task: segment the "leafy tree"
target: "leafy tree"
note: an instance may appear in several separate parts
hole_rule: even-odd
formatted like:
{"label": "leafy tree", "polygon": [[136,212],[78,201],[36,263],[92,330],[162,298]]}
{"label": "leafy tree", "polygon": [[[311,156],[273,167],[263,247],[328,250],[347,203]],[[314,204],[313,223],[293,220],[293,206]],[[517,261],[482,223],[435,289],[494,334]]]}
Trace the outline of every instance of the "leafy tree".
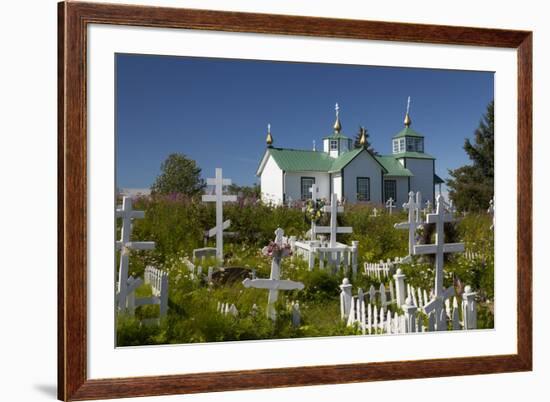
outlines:
{"label": "leafy tree", "polygon": [[361,136],[364,131],[365,135],[365,140],[366,138],[365,146],[367,150],[376,155],[378,155],[378,152],[374,150],[369,140],[369,134],[367,129],[362,126],[359,126],[359,130],[355,136],[354,145],[355,148],[359,148],[363,146],[360,142]]}
{"label": "leafy tree", "polygon": [[254,184],[251,186],[240,186],[236,184],[231,184],[228,188],[228,193],[238,195],[239,197],[246,198],[260,198],[260,187],[258,184]]}
{"label": "leafy tree", "polygon": [[168,156],[161,166],[161,173],[156,179],[154,183],[151,187],[152,194],[172,194],[177,193],[192,196],[199,194],[204,189],[205,185],[204,180],[200,178],[201,169],[198,166],[195,161],[182,154],[174,153]]}
{"label": "leafy tree", "polygon": [[459,210],[476,211],[487,209],[494,190],[494,100],[488,104],[486,112],[482,118],[474,134],[474,140],[473,144],[467,137],[464,144],[464,149],[473,164],[463,166],[454,170],[449,170],[449,173],[452,178],[447,181],[447,185],[449,189],[449,194],[455,205]]}

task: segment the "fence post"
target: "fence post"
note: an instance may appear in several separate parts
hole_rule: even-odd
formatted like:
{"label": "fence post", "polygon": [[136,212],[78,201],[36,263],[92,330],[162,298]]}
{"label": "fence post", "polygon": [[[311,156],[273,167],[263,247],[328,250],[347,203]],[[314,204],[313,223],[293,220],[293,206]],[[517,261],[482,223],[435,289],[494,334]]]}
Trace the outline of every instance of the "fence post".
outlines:
{"label": "fence post", "polygon": [[352,300],[352,286],[350,283],[348,278],[344,278],[340,286],[341,292],[340,296],[341,314],[341,319],[344,320],[348,318],[350,312]]}
{"label": "fence post", "polygon": [[208,280],[208,283],[211,283],[212,280],[213,268],[211,265],[209,268],[208,266],[208,272],[207,276]]}
{"label": "fence post", "polygon": [[462,296],[463,324],[465,330],[476,329],[477,327],[477,315],[476,308],[475,297],[477,293],[472,291],[471,286],[467,285],[464,292]]}
{"label": "fence post", "polygon": [[[135,313],[135,290],[131,290],[133,291],[128,292],[126,298],[124,309],[127,310],[128,314],[132,317],[134,317]],[[131,286],[135,280],[131,275],[128,281]]]}
{"label": "fence post", "polygon": [[160,316],[161,318],[166,316],[168,308],[168,275],[165,271],[161,275],[160,294],[159,296],[160,300]]}
{"label": "fence post", "polygon": [[296,246],[295,248],[296,236],[290,236],[289,239],[289,243],[291,247],[291,249],[294,253]]}
{"label": "fence post", "polygon": [[412,333],[416,332],[416,317],[417,307],[413,303],[412,299],[409,295],[406,300],[406,304],[402,306],[403,311],[404,309],[406,323],[405,328],[405,332]]}
{"label": "fence post", "polygon": [[351,262],[352,268],[353,278],[356,278],[358,265],[358,247],[359,241],[352,241]]}
{"label": "fence post", "polygon": [[406,277],[402,272],[401,268],[400,268],[398,269],[397,269],[396,273],[393,277],[395,281],[396,292],[396,296],[397,306],[401,306],[405,304],[405,296],[406,292],[405,283],[405,277]]}
{"label": "fence post", "polygon": [[452,325],[452,329],[455,330],[460,330],[459,312],[458,303],[456,297],[453,297],[452,314],[452,319],[451,317]]}
{"label": "fence post", "polygon": [[294,302],[292,305],[292,326],[296,328],[300,326],[300,319],[301,321],[299,304],[298,302]]}

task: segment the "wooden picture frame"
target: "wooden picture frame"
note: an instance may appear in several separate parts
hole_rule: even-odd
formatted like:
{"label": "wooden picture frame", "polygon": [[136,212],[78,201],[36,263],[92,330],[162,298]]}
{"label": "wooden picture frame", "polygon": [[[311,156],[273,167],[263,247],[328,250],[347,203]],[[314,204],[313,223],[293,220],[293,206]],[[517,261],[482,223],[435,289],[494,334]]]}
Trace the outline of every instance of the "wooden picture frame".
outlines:
{"label": "wooden picture frame", "polygon": [[[61,2],[58,7],[58,231],[58,397],[62,400],[77,400],[130,397],[325,384],[526,371],[532,370],[532,32],[460,27],[275,15],[71,2]],[[503,355],[324,366],[317,366],[126,378],[88,379],[87,372],[87,127],[86,75],[87,71],[87,25],[100,24],[310,36],[457,45],[481,46],[517,49],[518,95],[517,103],[518,119],[518,193],[517,276],[518,308],[517,321],[517,354]]]}

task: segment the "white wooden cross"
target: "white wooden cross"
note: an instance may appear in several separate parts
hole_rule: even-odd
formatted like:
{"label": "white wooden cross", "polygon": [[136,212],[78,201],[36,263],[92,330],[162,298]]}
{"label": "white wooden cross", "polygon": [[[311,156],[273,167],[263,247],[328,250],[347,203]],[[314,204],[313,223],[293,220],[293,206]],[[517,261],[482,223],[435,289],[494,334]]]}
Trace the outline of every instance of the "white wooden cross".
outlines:
{"label": "white wooden cross", "polygon": [[121,251],[120,259],[118,283],[118,303],[119,309],[124,310],[126,309],[127,296],[143,283],[141,279],[128,278],[129,264],[129,255],[131,249],[138,250],[149,250],[154,249],[155,243],[150,241],[148,242],[131,242],[132,223],[132,219],[143,219],[145,215],[143,211],[137,211],[133,210],[132,199],[129,197],[123,197],[122,206],[116,209],[116,218],[122,218],[121,239],[115,242],[116,248]]}
{"label": "white wooden cross", "polygon": [[423,211],[425,215],[432,212],[432,205],[430,201],[428,199],[425,204],[425,209]]}
{"label": "white wooden cross", "polygon": [[319,191],[319,187],[318,185],[314,183],[310,188],[309,191],[312,195],[311,199],[314,203],[317,199],[317,196]]}
{"label": "white wooden cross", "polygon": [[[319,186],[315,183],[310,187],[309,192],[312,194],[311,199],[314,206],[315,208],[316,206],[317,197],[319,190]],[[315,220],[316,219],[312,218],[311,223],[311,235],[310,240],[313,241],[315,240],[315,235],[316,237],[315,230]]]}
{"label": "white wooden cross", "polygon": [[386,208],[389,209],[389,214],[392,215],[392,211],[394,207],[395,209],[395,204],[393,198],[390,197],[386,202]]}
{"label": "white wooden cross", "polygon": [[376,217],[378,216],[378,212],[377,208],[373,208],[371,216]]}
{"label": "white wooden cross", "polygon": [[444,200],[442,196],[438,195],[437,200],[436,213],[431,213],[426,215],[426,223],[432,223],[436,225],[435,238],[435,243],[427,245],[414,245],[414,255],[435,254],[435,276],[434,299],[423,308],[428,315],[431,311],[435,310],[436,314],[436,326],[438,326],[438,330],[443,330],[443,325],[444,318],[442,312],[444,305],[444,300],[454,296],[454,286],[444,290],[443,286],[444,254],[449,253],[464,252],[464,243],[445,243],[444,234],[444,223],[454,221],[452,214],[448,212],[448,205]]}
{"label": "white wooden cross", "polygon": [[337,239],[337,234],[342,233],[353,233],[352,227],[338,227],[337,220],[337,214],[341,213],[345,210],[342,206],[338,206],[337,194],[333,193],[331,196],[331,202],[330,206],[325,206],[323,209],[324,212],[329,212],[331,215],[330,222],[330,226],[315,226],[314,229],[315,234],[320,233],[330,233],[330,247],[332,248],[336,247]]}
{"label": "white wooden cross", "polygon": [[[289,280],[280,280],[280,265],[283,256],[281,252],[273,252],[272,259],[270,279],[251,279],[247,278],[242,282],[245,288],[269,289],[267,311],[268,317],[275,321],[276,318],[276,313],[275,304],[278,298],[278,294],[280,290],[301,290],[305,287],[303,283]],[[275,231],[275,243],[279,246],[280,250],[283,246],[283,237],[284,233],[283,229],[279,228]]]}
{"label": "white wooden cross", "polygon": [[418,206],[416,212],[416,220],[418,224],[421,224],[422,220],[422,216],[421,205],[422,198],[421,193],[422,192],[418,191],[416,193],[416,203]]}
{"label": "white wooden cross", "polygon": [[413,255],[414,251],[414,247],[416,238],[416,231],[418,224],[417,217],[420,206],[415,200],[415,195],[413,191],[409,192],[409,197],[408,202],[403,204],[404,209],[408,210],[408,221],[406,222],[397,223],[393,226],[397,229],[408,229],[408,250],[409,256]]}
{"label": "white wooden cross", "polygon": [[237,200],[237,195],[223,195],[223,186],[231,185],[231,179],[223,178],[222,172],[222,168],[216,168],[216,178],[207,178],[207,184],[214,186],[214,195],[202,195],[202,201],[207,202],[216,202],[216,226],[209,231],[209,235],[215,233],[216,237],[216,256],[219,261],[223,261],[223,231],[230,226],[230,220],[223,222],[223,202],[233,202]]}

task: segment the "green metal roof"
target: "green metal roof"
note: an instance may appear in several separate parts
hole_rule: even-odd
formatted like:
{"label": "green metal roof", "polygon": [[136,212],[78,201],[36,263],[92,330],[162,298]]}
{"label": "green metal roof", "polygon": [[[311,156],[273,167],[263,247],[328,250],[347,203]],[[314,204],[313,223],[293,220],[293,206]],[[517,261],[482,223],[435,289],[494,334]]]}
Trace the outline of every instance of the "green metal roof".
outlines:
{"label": "green metal roof", "polygon": [[405,127],[405,128],[396,134],[393,138],[399,138],[407,136],[410,137],[416,137],[423,138],[424,136],[410,128],[411,127]]}
{"label": "green metal roof", "polygon": [[334,159],[324,152],[313,151],[309,150],[300,150],[276,148],[268,148],[269,153],[273,157],[279,168],[285,171],[320,171],[327,172],[331,169]]}
{"label": "green metal roof", "polygon": [[335,133],[329,136],[323,137],[323,141],[325,139],[335,139],[333,140],[340,139],[350,139],[350,138],[340,133]]}
{"label": "green metal roof", "polygon": [[426,153],[414,152],[402,152],[404,153],[393,154],[392,156],[397,159],[402,158],[407,158],[426,159],[437,159],[432,156]]}
{"label": "green metal roof", "polygon": [[434,172],[434,183],[436,184],[440,184],[446,182],[436,174]]}
{"label": "green metal roof", "polygon": [[[300,150],[277,148],[268,148],[267,151],[274,159],[280,169],[288,172],[307,171],[315,171],[332,173],[340,171],[364,150],[367,152],[364,148],[356,148],[343,154],[337,158],[330,157],[328,153],[308,150]],[[386,176],[411,177],[413,176],[412,172],[406,168],[397,160],[395,155],[372,155],[380,165]],[[431,158],[428,154],[420,154],[426,157]]]}
{"label": "green metal roof", "polygon": [[334,159],[330,170],[329,172],[338,172],[354,159],[363,149],[364,148],[356,148],[352,150],[347,152],[346,152],[338,157],[339,158]]}
{"label": "green metal roof", "polygon": [[412,172],[408,169],[403,166],[400,162],[391,155],[375,155],[375,158],[379,161],[382,166],[384,166],[387,171],[386,176],[392,176],[411,177],[413,176]]}

